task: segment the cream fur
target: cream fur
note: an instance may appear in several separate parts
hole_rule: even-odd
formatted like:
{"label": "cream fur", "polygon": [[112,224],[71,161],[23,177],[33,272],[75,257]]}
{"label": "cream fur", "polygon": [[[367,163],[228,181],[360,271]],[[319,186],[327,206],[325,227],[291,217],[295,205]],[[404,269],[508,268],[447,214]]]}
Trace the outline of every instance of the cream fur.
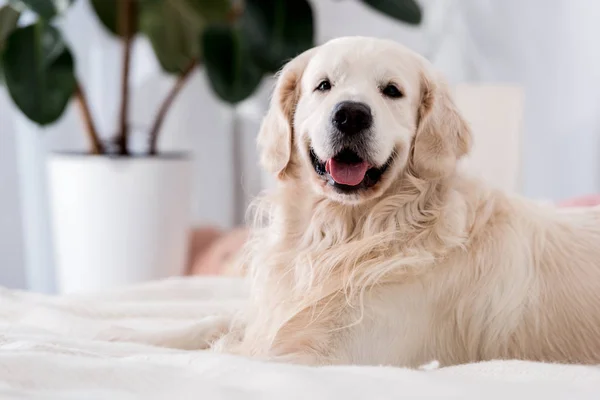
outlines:
{"label": "cream fur", "polygon": [[[309,51],[284,67],[260,136],[264,165],[280,177],[277,189],[258,200],[254,232],[239,262],[251,283],[251,302],[232,326],[232,330],[214,345],[215,349],[262,358],[310,364],[386,364],[415,367],[437,359],[442,365],[508,358],[574,363],[600,363],[600,208],[560,209],[489,189],[457,168],[457,160],[469,151],[470,129],[457,111],[444,84],[423,58],[392,42],[366,38],[342,38]],[[360,96],[376,110],[375,152],[395,154],[394,164],[376,187],[365,193],[348,196],[336,193],[316,175],[307,157],[307,143],[322,142],[320,151],[326,153],[325,117],[332,104],[356,85],[364,85]],[[370,73],[378,65],[388,66],[396,72],[406,93],[402,103],[387,103],[368,89]],[[339,74],[337,100],[315,99],[311,89],[319,75],[333,69]]]}

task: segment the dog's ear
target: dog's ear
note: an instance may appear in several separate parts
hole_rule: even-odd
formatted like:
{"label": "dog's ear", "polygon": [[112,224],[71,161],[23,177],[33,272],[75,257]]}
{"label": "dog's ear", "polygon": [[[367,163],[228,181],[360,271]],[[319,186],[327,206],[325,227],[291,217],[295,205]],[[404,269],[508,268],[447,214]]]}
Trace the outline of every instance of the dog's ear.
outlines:
{"label": "dog's ear", "polygon": [[278,74],[277,82],[272,96],[269,110],[263,120],[258,137],[258,144],[261,155],[261,165],[269,172],[280,178],[284,178],[286,168],[290,161],[293,143],[293,121],[296,105],[300,96],[300,80],[304,70],[315,49],[311,49],[301,54],[286,64]]}
{"label": "dog's ear", "polygon": [[469,152],[471,145],[471,131],[469,125],[461,115],[453,101],[446,83],[440,75],[424,67],[421,74],[421,99],[418,111],[418,119],[416,133],[413,145],[411,158],[413,169],[417,176],[424,179],[436,179],[445,177],[454,172],[458,160]]}

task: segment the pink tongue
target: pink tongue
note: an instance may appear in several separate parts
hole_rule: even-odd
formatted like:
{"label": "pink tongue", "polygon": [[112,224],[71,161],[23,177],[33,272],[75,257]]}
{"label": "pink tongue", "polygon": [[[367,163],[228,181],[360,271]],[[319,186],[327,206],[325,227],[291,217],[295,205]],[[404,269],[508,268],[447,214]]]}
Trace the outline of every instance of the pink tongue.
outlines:
{"label": "pink tongue", "polygon": [[336,183],[351,186],[356,186],[362,182],[369,167],[369,166],[365,161],[354,164],[350,164],[339,162],[333,159],[329,159],[326,163],[326,171],[329,173]]}

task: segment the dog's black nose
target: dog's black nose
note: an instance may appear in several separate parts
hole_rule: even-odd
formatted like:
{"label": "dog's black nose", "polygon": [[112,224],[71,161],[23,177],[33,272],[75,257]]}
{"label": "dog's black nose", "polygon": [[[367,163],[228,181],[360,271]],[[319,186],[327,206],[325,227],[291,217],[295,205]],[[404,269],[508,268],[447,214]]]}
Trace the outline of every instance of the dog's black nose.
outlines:
{"label": "dog's black nose", "polygon": [[333,125],[342,133],[348,135],[353,135],[364,131],[370,128],[372,125],[373,120],[370,107],[362,102],[344,101],[337,104],[333,110],[332,119]]}

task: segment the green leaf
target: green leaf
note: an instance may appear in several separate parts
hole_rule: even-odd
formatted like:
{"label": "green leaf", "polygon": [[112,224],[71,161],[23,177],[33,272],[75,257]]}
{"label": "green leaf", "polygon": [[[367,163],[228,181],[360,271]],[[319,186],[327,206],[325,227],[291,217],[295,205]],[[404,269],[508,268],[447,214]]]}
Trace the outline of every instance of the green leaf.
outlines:
{"label": "green leaf", "polygon": [[[90,0],[93,9],[98,19],[104,27],[112,34],[118,36],[122,36],[119,19],[121,10],[122,0]],[[132,0],[137,3],[137,8],[141,7],[141,4],[150,0]]]}
{"label": "green leaf", "polygon": [[12,7],[7,5],[0,8],[0,83],[4,82],[3,75],[3,64],[1,60],[1,55],[4,49],[6,41],[11,33],[16,29],[20,13]]}
{"label": "green leaf", "polygon": [[248,40],[257,61],[261,67],[270,72],[274,72],[278,70],[288,61],[304,51],[314,46],[314,32],[313,13],[310,3],[306,0],[246,0],[244,12],[241,19],[241,26],[245,36]]}
{"label": "green leaf", "polygon": [[[224,21],[231,7],[231,0],[133,0],[137,2],[138,16],[138,21],[137,25],[142,32],[148,36],[152,42],[158,46],[160,52],[171,44],[180,34],[169,32],[173,27],[180,31],[190,31],[194,28],[196,44],[199,36],[198,25],[202,29],[207,22],[219,22]],[[101,24],[113,35],[122,36],[119,27],[119,6],[122,0],[90,0],[93,9]],[[161,36],[165,33],[173,38],[165,39],[166,45],[162,45]],[[177,23],[184,23],[186,27],[180,28]],[[159,60],[165,59],[159,55]]]}
{"label": "green leaf", "polygon": [[75,0],[10,0],[9,2],[16,8],[21,11],[28,9],[34,12],[42,18],[48,20],[65,11]]}
{"label": "green leaf", "polygon": [[11,97],[19,109],[31,120],[41,125],[47,125],[57,120],[63,113],[76,88],[76,83],[73,58],[58,30],[41,21],[36,24],[16,29],[7,40],[5,50],[2,55],[6,84]]}
{"label": "green leaf", "polygon": [[140,29],[149,39],[159,62],[164,71],[170,73],[180,73],[190,64],[191,60],[200,58],[202,49],[201,42],[201,35],[209,19],[199,11],[203,3],[210,3],[214,7],[207,7],[205,11],[212,17],[216,16],[221,9],[224,20],[229,4],[229,0],[145,0],[140,11]]}
{"label": "green leaf", "polygon": [[[218,23],[225,22],[229,13],[232,8],[232,0],[184,0],[195,13],[203,18],[207,23]],[[175,0],[166,0],[170,2]]]}
{"label": "green leaf", "polygon": [[90,0],[93,9],[98,19],[105,28],[111,33],[115,35],[119,35],[118,28],[118,11],[117,4],[118,0]]}
{"label": "green leaf", "polygon": [[413,0],[361,0],[367,5],[380,12],[400,21],[414,25],[419,25],[422,20],[422,12],[418,3]]}
{"label": "green leaf", "polygon": [[17,26],[18,20],[20,16],[20,12],[19,12],[12,7],[8,5],[0,7],[0,51],[4,50],[5,43],[9,35],[14,31]]}
{"label": "green leaf", "polygon": [[263,78],[263,70],[254,62],[250,47],[239,29],[221,25],[222,26],[212,26],[206,29],[202,37],[204,50],[204,62],[211,87],[216,94],[224,101],[234,105],[244,100],[254,93]]}

